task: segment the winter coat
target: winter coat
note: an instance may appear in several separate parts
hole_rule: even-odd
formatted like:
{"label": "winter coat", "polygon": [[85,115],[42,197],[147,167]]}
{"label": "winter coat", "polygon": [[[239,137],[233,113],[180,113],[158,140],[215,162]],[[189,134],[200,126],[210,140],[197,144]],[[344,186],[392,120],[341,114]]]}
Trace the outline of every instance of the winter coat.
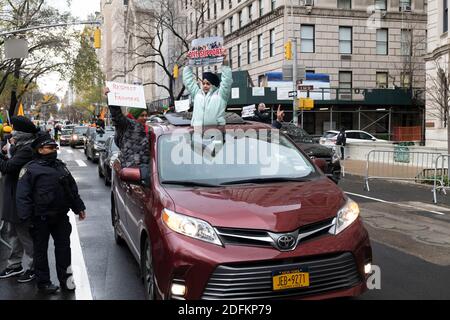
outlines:
{"label": "winter coat", "polygon": [[194,109],[191,124],[193,126],[224,125],[226,124],[225,117],[225,112],[229,97],[230,97],[231,88],[233,81],[231,68],[227,66],[223,66],[220,87],[218,88],[212,86],[210,91],[206,95],[204,92],[199,86],[190,67],[185,67],[183,71],[183,81],[185,86],[189,92],[194,102]]}
{"label": "winter coat", "polygon": [[76,183],[72,175],[63,162],[57,159],[48,159],[37,157],[23,167],[20,173],[17,189],[16,201],[17,207],[17,214],[21,221],[23,221],[34,216],[62,216],[67,214],[70,209],[76,214],[78,214],[86,209],[84,204],[80,197]]}
{"label": "winter coat", "polygon": [[11,159],[8,160],[4,157],[0,155],[0,171],[3,176],[3,187],[2,216],[2,220],[12,223],[20,223],[20,220],[17,214],[16,201],[16,196],[17,184],[20,171],[26,164],[32,160],[33,154],[32,148],[28,145],[25,145],[16,149]]}
{"label": "winter coat", "polygon": [[251,119],[253,121],[270,124],[271,122],[271,115],[267,112],[260,112],[259,110],[255,110],[254,115]]}
{"label": "winter coat", "polygon": [[144,164],[148,165],[150,160],[149,138],[148,137],[145,126],[134,120],[128,118],[124,116],[119,106],[109,106],[113,121],[116,130],[114,139],[116,144],[120,150],[119,159],[123,168],[128,167],[136,167]]}

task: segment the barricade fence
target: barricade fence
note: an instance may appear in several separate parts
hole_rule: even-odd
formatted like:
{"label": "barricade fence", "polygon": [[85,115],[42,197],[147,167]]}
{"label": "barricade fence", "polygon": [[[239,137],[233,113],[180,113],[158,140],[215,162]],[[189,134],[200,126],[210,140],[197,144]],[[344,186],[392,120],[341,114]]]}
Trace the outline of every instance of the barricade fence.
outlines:
{"label": "barricade fence", "polygon": [[438,192],[441,192],[446,195],[446,189],[450,189],[449,182],[449,167],[450,155],[448,154],[446,155],[441,155],[436,159],[434,171],[434,179],[432,193],[433,191],[433,202],[436,203],[438,202],[437,195]]}

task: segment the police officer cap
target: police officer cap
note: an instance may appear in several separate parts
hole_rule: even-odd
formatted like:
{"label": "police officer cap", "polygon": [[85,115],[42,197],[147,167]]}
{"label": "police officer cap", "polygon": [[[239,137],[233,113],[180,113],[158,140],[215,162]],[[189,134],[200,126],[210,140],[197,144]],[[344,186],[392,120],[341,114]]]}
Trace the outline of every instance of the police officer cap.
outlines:
{"label": "police officer cap", "polygon": [[204,80],[208,80],[210,83],[216,87],[219,87],[220,85],[220,81],[219,77],[215,74],[211,72],[204,72],[203,74],[203,78]]}
{"label": "police officer cap", "polygon": [[33,149],[37,149],[42,147],[45,146],[53,145],[54,146],[58,146],[58,145],[55,140],[51,138],[50,134],[46,132],[41,132],[37,135],[39,136],[32,142],[31,146]]}
{"label": "police officer cap", "polygon": [[33,123],[31,120],[23,116],[16,116],[11,118],[11,123],[13,126],[13,130],[22,132],[26,133],[30,133],[34,134],[38,132],[39,130]]}

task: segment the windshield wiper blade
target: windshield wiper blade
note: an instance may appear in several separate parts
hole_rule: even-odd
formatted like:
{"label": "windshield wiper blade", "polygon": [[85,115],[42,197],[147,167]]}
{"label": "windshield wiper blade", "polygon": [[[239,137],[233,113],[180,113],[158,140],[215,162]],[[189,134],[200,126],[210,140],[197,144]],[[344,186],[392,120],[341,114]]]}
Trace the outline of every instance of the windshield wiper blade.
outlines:
{"label": "windshield wiper blade", "polygon": [[188,186],[210,187],[219,187],[219,185],[215,184],[206,183],[202,182],[192,181],[185,181],[169,180],[166,180],[161,182],[161,184],[177,185]]}
{"label": "windshield wiper blade", "polygon": [[259,184],[277,182],[306,182],[311,181],[311,180],[307,178],[285,177],[269,177],[267,178],[255,178],[249,179],[235,180],[222,183],[220,184],[223,185],[246,184],[252,184],[250,183]]}

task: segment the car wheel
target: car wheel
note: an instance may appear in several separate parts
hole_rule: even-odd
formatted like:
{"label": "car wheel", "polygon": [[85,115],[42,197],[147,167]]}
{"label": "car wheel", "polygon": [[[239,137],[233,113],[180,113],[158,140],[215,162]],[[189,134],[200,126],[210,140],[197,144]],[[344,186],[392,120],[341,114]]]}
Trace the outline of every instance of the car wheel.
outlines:
{"label": "car wheel", "polygon": [[113,202],[112,206],[113,214],[113,219],[114,237],[115,241],[117,245],[122,246],[123,246],[125,242],[123,238],[122,237],[121,232],[119,228],[119,223],[120,219],[114,204]]}
{"label": "car wheel", "polygon": [[155,300],[155,287],[154,274],[153,263],[150,244],[148,238],[145,241],[143,250],[141,256],[141,265],[144,284],[145,292],[145,296],[147,300]]}

